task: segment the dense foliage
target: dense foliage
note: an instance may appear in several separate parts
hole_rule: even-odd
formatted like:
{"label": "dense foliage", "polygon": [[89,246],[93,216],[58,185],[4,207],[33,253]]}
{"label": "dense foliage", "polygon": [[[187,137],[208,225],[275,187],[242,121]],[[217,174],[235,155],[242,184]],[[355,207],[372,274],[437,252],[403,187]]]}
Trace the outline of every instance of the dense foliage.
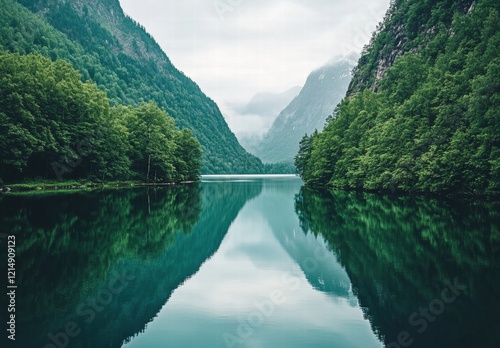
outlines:
{"label": "dense foliage", "polygon": [[296,174],[296,169],[293,162],[291,161],[282,161],[284,162],[272,163],[265,163],[263,173],[266,174]]}
{"label": "dense foliage", "polygon": [[81,73],[83,81],[92,80],[102,89],[106,91],[112,105],[128,105],[137,107],[144,102],[153,101],[174,118],[179,128],[189,128],[203,147],[202,172],[214,174],[219,173],[261,173],[263,169],[261,161],[244,150],[228,127],[216,104],[204,95],[197,85],[174,67],[159,46],[144,28],[123,13],[118,0],[65,1],[29,0],[0,0],[0,49],[23,54],[37,52],[54,61],[61,59],[66,60]]}
{"label": "dense foliage", "polygon": [[198,179],[201,163],[201,148],[197,140],[192,137],[189,130],[176,130],[173,119],[153,103],[143,103],[138,108],[121,106],[111,107],[105,93],[92,83],[82,83],[80,74],[67,63],[60,60],[54,62],[37,54],[23,55],[0,52],[0,179],[8,181],[30,178],[86,179],[113,180],[135,179],[149,182],[194,180]]}
{"label": "dense foliage", "polygon": [[384,22],[359,61],[348,95],[338,106],[322,133],[304,137],[296,161],[298,171],[307,183],[346,188],[470,194],[500,194],[500,2],[491,0],[467,1],[398,1],[394,2]]}

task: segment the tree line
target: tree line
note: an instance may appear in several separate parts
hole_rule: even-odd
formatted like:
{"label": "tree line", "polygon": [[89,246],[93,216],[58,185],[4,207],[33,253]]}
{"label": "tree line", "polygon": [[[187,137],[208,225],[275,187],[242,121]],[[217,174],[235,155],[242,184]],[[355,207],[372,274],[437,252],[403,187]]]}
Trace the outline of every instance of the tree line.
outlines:
{"label": "tree line", "polygon": [[68,63],[62,60],[53,61],[38,54],[22,55],[3,51],[0,55],[0,180],[7,182],[18,181],[29,178],[48,179],[133,180],[148,182],[174,182],[196,180],[199,176],[201,165],[201,146],[188,129],[177,130],[174,120],[153,102],[143,103],[136,107],[119,105],[111,106],[105,92],[101,91],[94,83],[81,81],[81,75]]}

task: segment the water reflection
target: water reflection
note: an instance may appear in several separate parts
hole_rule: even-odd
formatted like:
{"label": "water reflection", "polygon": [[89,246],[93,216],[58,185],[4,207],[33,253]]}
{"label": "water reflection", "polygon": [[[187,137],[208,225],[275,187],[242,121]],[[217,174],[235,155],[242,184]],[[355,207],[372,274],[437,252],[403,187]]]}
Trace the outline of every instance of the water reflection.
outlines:
{"label": "water reflection", "polygon": [[381,347],[350,288],[350,282],[345,271],[328,248],[324,240],[310,235],[306,236],[300,229],[299,220],[294,211],[294,196],[299,192],[302,182],[295,177],[279,176],[271,179],[266,177],[210,178],[205,185],[254,185],[259,182],[263,190],[259,196],[247,202],[229,229],[217,253],[203,265],[198,273],[175,291],[156,319],[149,325],[147,331],[129,343],[126,347],[296,347]]}
{"label": "water reflection", "polygon": [[[72,347],[119,347],[133,336],[143,331],[169,298],[173,290],[198,271],[200,265],[217,250],[230,224],[246,201],[259,194],[260,186],[232,188],[217,186],[204,188],[195,185],[171,188],[127,190],[85,193],[17,196],[3,196],[0,202],[2,229],[16,235],[17,244],[17,281],[19,285],[17,296],[17,347],[41,347],[50,344]],[[78,332],[75,338],[64,334],[68,322],[77,324],[70,332]],[[120,288],[120,279],[124,273],[126,286]]]}
{"label": "water reflection", "polygon": [[357,301],[351,290],[351,284],[345,269],[338,263],[336,252],[332,252],[321,236],[315,236],[312,234],[306,234],[302,232],[299,221],[296,215],[290,213],[293,209],[293,198],[290,194],[293,192],[298,192],[301,186],[300,183],[294,182],[295,186],[292,190],[267,190],[265,199],[262,200],[262,213],[269,225],[275,237],[279,242],[281,246],[300,268],[309,282],[316,290],[331,294],[335,297],[342,297],[348,299],[352,302]]}
{"label": "water reflection", "polygon": [[[456,204],[435,200],[337,192],[331,193],[303,188],[300,180],[292,176],[205,177],[202,184],[158,189],[143,189],[20,196],[0,196],[0,221],[3,230],[15,234],[18,242],[17,257],[17,343],[19,347],[195,347],[362,347],[401,346],[401,333],[408,332],[403,341],[412,340],[411,347],[496,347],[500,341],[497,330],[500,307],[496,299],[499,294],[500,206],[496,203]],[[424,331],[420,308],[429,308],[448,286],[445,280],[468,287],[434,319],[426,319]],[[5,249],[5,241],[0,238],[0,247]],[[415,311],[414,324],[408,319]]]}
{"label": "water reflection", "polygon": [[[497,300],[500,294],[500,208],[499,203],[453,202],[422,198],[378,196],[371,194],[359,194],[336,191],[332,193],[303,188],[296,198],[296,208],[303,230],[323,236],[346,269],[360,303],[374,330],[389,348],[409,344],[414,347],[500,347],[500,335],[498,330],[500,306]],[[447,289],[458,290],[458,295],[454,301],[445,301],[453,296]],[[456,285],[451,288],[447,280]]]}

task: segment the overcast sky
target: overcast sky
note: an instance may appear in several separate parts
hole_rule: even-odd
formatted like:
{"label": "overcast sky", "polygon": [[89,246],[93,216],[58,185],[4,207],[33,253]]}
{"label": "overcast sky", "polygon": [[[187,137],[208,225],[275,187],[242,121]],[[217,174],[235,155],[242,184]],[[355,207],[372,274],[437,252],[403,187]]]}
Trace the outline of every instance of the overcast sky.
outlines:
{"label": "overcast sky", "polygon": [[237,103],[247,103],[257,92],[282,92],[294,86],[303,85],[309,73],[334,57],[346,54],[353,49],[359,52],[369,39],[376,26],[382,19],[389,6],[389,0],[177,0],[119,0],[126,13],[144,26],[160,45],[176,67],[196,82],[207,96],[216,101],[233,131],[238,133],[253,126],[245,122],[231,106]]}

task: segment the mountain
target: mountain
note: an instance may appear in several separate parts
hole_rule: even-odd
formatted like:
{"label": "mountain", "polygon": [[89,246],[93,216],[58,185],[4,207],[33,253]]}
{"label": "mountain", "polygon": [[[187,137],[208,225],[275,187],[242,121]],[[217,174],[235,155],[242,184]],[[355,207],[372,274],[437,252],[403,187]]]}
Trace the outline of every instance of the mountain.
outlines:
{"label": "mountain", "polygon": [[253,151],[264,163],[285,162],[291,162],[299,148],[299,141],[305,133],[311,134],[316,130],[322,130],[327,118],[333,111],[335,107],[345,95],[351,78],[351,70],[354,66],[354,56],[350,56],[343,59],[329,62],[309,75],[304,86],[297,97],[281,112],[266,135]]}
{"label": "mountain", "polygon": [[299,86],[295,86],[281,93],[262,92],[257,94],[251,99],[249,103],[239,110],[239,113],[243,115],[251,114],[260,116],[261,118],[268,119],[273,121],[286,106],[300,93],[301,87]]}
{"label": "mountain", "polygon": [[262,141],[263,136],[269,129],[274,121],[282,110],[299,94],[301,87],[295,86],[281,93],[263,92],[257,93],[246,105],[234,105],[233,108],[238,115],[241,126],[239,131],[235,131],[237,137],[241,145],[250,153],[254,152],[255,146]]}
{"label": "mountain", "polygon": [[303,138],[296,163],[299,173],[307,183],[341,188],[469,195],[500,195],[500,18],[500,2],[492,0],[429,1],[397,0],[392,2],[389,10],[370,43],[366,46],[355,70],[346,98],[342,101],[322,133]]}
{"label": "mountain", "polygon": [[23,54],[38,52],[54,61],[58,59],[66,60],[81,73],[83,81],[91,80],[106,91],[112,105],[122,104],[136,106],[143,102],[154,101],[172,117],[180,128],[190,128],[203,147],[203,173],[249,173],[262,171],[262,164],[259,159],[247,153],[241,146],[227,125],[216,104],[204,94],[194,82],[174,67],[160,47],[141,25],[125,15],[118,0],[76,0],[72,1],[54,0],[0,0],[0,50]]}

